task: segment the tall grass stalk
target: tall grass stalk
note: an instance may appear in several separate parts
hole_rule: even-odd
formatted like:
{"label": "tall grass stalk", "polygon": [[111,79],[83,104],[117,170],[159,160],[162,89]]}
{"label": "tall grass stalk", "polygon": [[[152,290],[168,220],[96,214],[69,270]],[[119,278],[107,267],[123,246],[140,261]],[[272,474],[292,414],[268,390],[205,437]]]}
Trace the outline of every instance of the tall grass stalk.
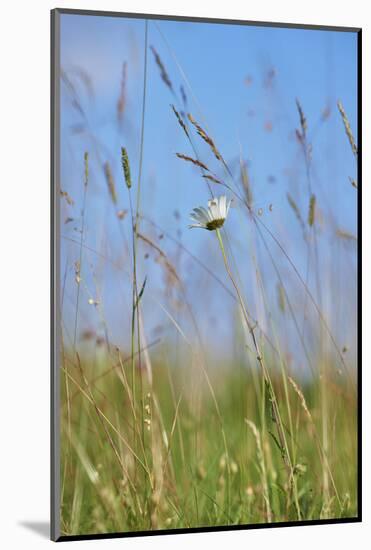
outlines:
{"label": "tall grass stalk", "polygon": [[80,293],[81,271],[82,267],[83,247],[83,243],[85,228],[85,219],[86,201],[88,185],[89,173],[88,156],[88,152],[84,152],[84,184],[83,199],[81,215],[80,243],[79,258],[78,263],[76,269],[76,276],[77,292],[76,297],[75,318],[74,325],[73,348],[76,353],[77,328],[78,324],[79,306]]}
{"label": "tall grass stalk", "polygon": [[135,356],[135,327],[137,330],[137,344],[139,353],[138,360],[141,384],[141,406],[142,440],[144,443],[143,406],[142,374],[140,348],[140,331],[139,314],[138,310],[139,306],[139,299],[137,273],[137,250],[140,215],[140,205],[144,142],[145,116],[146,104],[147,82],[147,61],[148,39],[148,20],[144,21],[144,51],[143,74],[143,84],[142,107],[141,120],[140,143],[139,161],[137,187],[136,202],[136,210],[134,215],[130,186],[128,186],[129,197],[132,226],[132,250],[133,272],[132,309],[131,332],[131,367],[132,387],[133,409],[133,422],[136,423],[136,411]]}
{"label": "tall grass stalk", "polygon": [[255,327],[251,325],[241,293],[236,283],[233,275],[230,269],[224,246],[220,229],[216,228],[216,232],[224,263],[227,273],[236,292],[246,324],[250,333],[256,354],[256,359],[262,370],[263,378],[267,388],[270,404],[271,402],[273,421],[275,422],[281,454],[287,470],[288,478],[288,486],[293,489],[295,507],[298,519],[301,519],[301,514],[298,496],[297,486],[295,474],[291,459],[284,428],[279,410],[278,404],[272,382],[268,371],[265,365],[255,333]]}

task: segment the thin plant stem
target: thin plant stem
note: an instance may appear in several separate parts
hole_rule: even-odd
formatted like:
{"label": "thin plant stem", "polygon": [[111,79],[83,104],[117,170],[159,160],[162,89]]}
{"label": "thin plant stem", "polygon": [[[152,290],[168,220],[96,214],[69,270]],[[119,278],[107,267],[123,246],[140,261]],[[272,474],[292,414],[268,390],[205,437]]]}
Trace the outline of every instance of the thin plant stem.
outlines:
{"label": "thin plant stem", "polygon": [[[129,198],[132,226],[132,244],[133,266],[132,312],[131,325],[131,373],[133,409],[133,422],[136,423],[136,394],[135,371],[135,329],[137,334],[138,361],[140,376],[142,378],[141,368],[141,356],[139,311],[137,261],[137,248],[140,214],[141,183],[142,177],[143,158],[144,140],[145,116],[147,81],[147,61],[148,39],[148,22],[146,19],[144,31],[144,54],[143,77],[143,91],[142,102],[141,125],[140,147],[137,190],[136,197],[136,210],[134,215],[134,212],[130,189],[129,190]],[[142,379],[140,378],[142,431],[141,432],[142,445],[144,449],[143,399],[143,388]]]}
{"label": "thin plant stem", "polygon": [[216,232],[219,244],[222,254],[225,267],[228,275],[236,292],[246,324],[251,335],[258,363],[262,370],[264,380],[268,393],[268,397],[271,403],[273,420],[276,424],[278,439],[280,446],[282,455],[287,471],[289,479],[289,486],[293,489],[296,512],[299,520],[301,519],[301,514],[298,496],[296,481],[283,425],[279,410],[278,404],[272,383],[267,369],[264,362],[256,336],[254,331],[255,327],[251,325],[243,299],[237,284],[230,269],[223,242],[220,230],[217,227]]}
{"label": "thin plant stem", "polygon": [[78,320],[79,305],[80,291],[81,269],[83,250],[83,239],[85,228],[85,217],[86,201],[88,182],[87,174],[85,177],[83,199],[83,203],[81,215],[82,217],[81,228],[80,247],[78,265],[78,271],[77,288],[76,305],[74,327],[74,332],[73,347],[75,353],[76,351],[77,330]]}

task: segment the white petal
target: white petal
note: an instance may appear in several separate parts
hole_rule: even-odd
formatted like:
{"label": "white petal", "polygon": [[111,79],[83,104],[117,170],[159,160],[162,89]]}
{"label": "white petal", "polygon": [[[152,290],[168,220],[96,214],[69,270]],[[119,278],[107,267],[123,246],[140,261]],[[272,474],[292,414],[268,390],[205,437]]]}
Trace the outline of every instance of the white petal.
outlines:
{"label": "white petal", "polygon": [[227,217],[229,211],[230,205],[231,207],[232,200],[227,200],[226,207],[226,212],[225,217]]}
{"label": "white petal", "polygon": [[219,198],[219,208],[220,214],[223,219],[225,219],[226,215],[226,200],[227,200],[225,195],[224,195]]}
{"label": "white petal", "polygon": [[209,211],[211,220],[219,219],[220,218],[219,205],[217,199],[210,201],[209,202]]}
{"label": "white petal", "polygon": [[190,214],[190,218],[196,221],[201,221],[201,216],[195,212],[193,212]]}
{"label": "white petal", "polygon": [[202,207],[198,207],[200,208],[196,208],[191,212],[190,216],[192,220],[193,219],[198,222],[204,223],[207,219],[205,216],[204,208],[203,210]]}
{"label": "white petal", "polygon": [[197,207],[199,208],[195,209],[200,218],[203,222],[205,222],[209,221],[209,215],[207,209],[206,209],[203,207]]}
{"label": "white petal", "polygon": [[189,228],[202,228],[206,229],[206,226],[203,224],[197,223],[199,224],[193,224],[189,225]]}
{"label": "white petal", "polygon": [[201,209],[206,220],[209,221],[209,214],[208,209],[207,209],[203,207],[201,207]]}

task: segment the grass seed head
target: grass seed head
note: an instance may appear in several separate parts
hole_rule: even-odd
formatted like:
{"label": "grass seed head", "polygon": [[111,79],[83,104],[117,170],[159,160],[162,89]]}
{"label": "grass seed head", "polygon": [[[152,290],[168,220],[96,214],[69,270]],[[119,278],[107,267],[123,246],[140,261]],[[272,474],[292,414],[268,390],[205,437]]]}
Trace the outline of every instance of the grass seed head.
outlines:
{"label": "grass seed head", "polygon": [[346,134],[348,138],[353,153],[356,157],[358,154],[358,150],[350,125],[349,120],[346,113],[344,108],[340,100],[337,103],[338,108],[343,121],[344,126]]}
{"label": "grass seed head", "polygon": [[306,139],[307,129],[308,129],[307,125],[307,121],[305,116],[301,105],[298,99],[296,99],[296,105],[298,110],[300,121],[301,131],[301,135],[304,141]]}
{"label": "grass seed head", "polygon": [[196,129],[200,137],[208,144],[215,156],[218,160],[224,162],[223,158],[220,153],[216,147],[214,142],[211,138],[205,131],[196,121],[191,114],[192,113],[188,113],[188,118],[189,120]]}
{"label": "grass seed head", "polygon": [[171,105],[173,111],[176,117],[179,124],[185,133],[188,138],[190,137],[188,131],[188,130],[183,120],[183,119],[174,106],[175,105]]}
{"label": "grass seed head", "polygon": [[173,87],[170,79],[163,63],[158,53],[154,47],[155,46],[150,46],[150,48],[154,56],[155,60],[156,63],[160,71],[160,74],[161,78],[167,87],[173,92]]}
{"label": "grass seed head", "polygon": [[104,172],[108,188],[112,201],[116,206],[117,203],[117,199],[116,188],[112,173],[110,166],[108,162],[107,161],[104,165]]}
{"label": "grass seed head", "polygon": [[88,164],[89,159],[89,155],[87,151],[84,154],[84,182],[85,188],[88,184],[89,172],[89,162]]}
{"label": "grass seed head", "polygon": [[217,184],[223,184],[223,182],[215,177],[215,176],[207,174],[203,174],[202,177]]}
{"label": "grass seed head", "polygon": [[308,217],[308,224],[311,228],[313,226],[315,219],[315,218],[316,198],[314,194],[312,194],[310,199]]}
{"label": "grass seed head", "polygon": [[181,159],[186,160],[184,161],[190,162],[204,170],[209,171],[208,167],[203,163],[197,159],[195,159],[186,155],[180,153],[176,153],[176,156]]}
{"label": "grass seed head", "polygon": [[122,147],[121,148],[121,156],[123,172],[124,172],[125,182],[128,189],[130,189],[132,185],[130,167],[129,160],[126,148]]}
{"label": "grass seed head", "polygon": [[126,93],[127,71],[127,64],[126,60],[123,64],[122,69],[122,74],[120,88],[120,93],[117,102],[117,117],[119,122],[121,122],[122,118],[123,117],[126,105]]}
{"label": "grass seed head", "polygon": [[74,205],[74,201],[70,196],[67,191],[60,190],[60,194],[66,201],[68,205],[72,206]]}
{"label": "grass seed head", "polygon": [[301,215],[300,210],[296,202],[293,198],[288,192],[287,194],[287,199],[290,206],[303,229],[305,228],[305,225],[303,219]]}

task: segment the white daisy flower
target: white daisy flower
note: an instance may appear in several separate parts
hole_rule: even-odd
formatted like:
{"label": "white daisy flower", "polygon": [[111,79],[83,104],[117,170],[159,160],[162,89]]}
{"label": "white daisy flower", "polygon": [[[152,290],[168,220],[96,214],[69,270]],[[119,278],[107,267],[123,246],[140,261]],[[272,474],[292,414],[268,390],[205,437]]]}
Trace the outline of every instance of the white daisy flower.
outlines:
{"label": "white daisy flower", "polygon": [[208,207],[207,209],[201,206],[194,209],[190,216],[195,223],[189,226],[191,228],[203,228],[211,231],[222,227],[227,216],[231,203],[224,194],[218,198],[214,198],[208,201]]}

